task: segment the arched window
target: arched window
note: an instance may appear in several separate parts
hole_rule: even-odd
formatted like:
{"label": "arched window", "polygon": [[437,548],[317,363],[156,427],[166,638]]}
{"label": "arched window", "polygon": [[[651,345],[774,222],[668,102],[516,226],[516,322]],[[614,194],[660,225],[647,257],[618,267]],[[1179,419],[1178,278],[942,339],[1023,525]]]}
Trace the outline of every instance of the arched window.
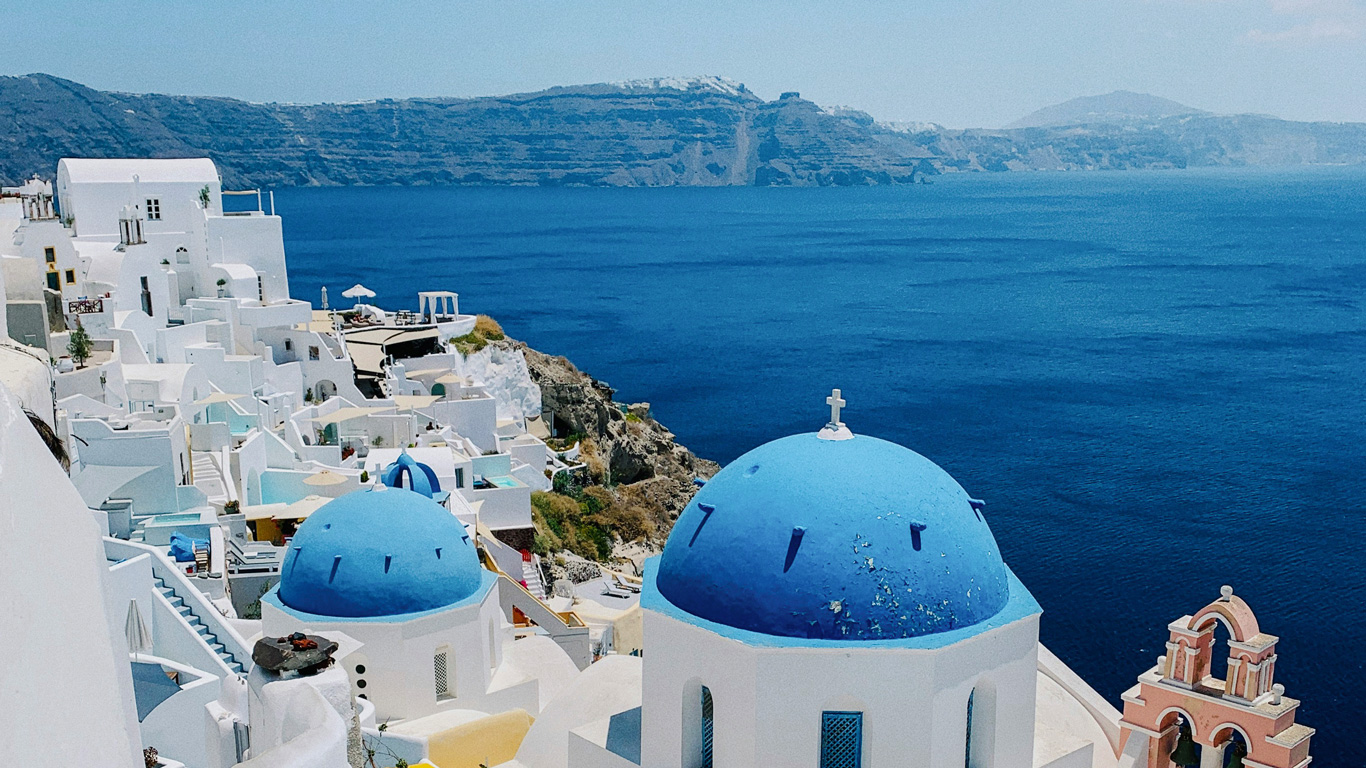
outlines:
{"label": "arched window", "polygon": [[820,768],[861,768],[862,740],[862,712],[846,712],[827,711],[822,713],[821,736],[821,751]]}
{"label": "arched window", "polygon": [[976,680],[976,684],[970,692],[965,705],[965,739],[964,768],[991,768],[994,764],[996,691],[994,683],[988,678]]}
{"label": "arched window", "polygon": [[974,708],[975,693],[975,688],[969,695],[966,708],[965,749],[965,768],[971,768],[972,764],[972,735]]}
{"label": "arched window", "polygon": [[712,695],[708,687],[701,686],[701,719],[700,768],[713,768],[714,738],[714,705]]}
{"label": "arched window", "polygon": [[455,698],[454,671],[450,661],[450,646],[441,646],[434,654],[434,687],[437,700],[443,700]]}

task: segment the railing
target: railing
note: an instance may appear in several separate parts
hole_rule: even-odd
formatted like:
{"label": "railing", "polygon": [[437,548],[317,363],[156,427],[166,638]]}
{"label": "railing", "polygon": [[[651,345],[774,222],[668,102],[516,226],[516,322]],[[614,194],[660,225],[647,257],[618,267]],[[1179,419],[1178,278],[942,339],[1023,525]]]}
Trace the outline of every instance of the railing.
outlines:
{"label": "railing", "polygon": [[172,566],[166,561],[157,547],[106,537],[104,541],[106,556],[125,559],[150,552],[153,575],[160,579],[188,604],[192,604],[191,609],[225,647],[226,651],[248,671],[252,668],[251,650],[246,641],[199,589],[177,568]]}

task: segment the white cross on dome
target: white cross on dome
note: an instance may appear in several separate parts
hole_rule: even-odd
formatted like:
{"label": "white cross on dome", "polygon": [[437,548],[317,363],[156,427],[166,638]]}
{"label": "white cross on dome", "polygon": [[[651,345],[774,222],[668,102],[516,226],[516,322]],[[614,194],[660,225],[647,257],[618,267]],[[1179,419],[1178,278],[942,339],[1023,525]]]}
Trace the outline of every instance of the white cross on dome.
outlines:
{"label": "white cross on dome", "polygon": [[829,440],[842,440],[851,439],[853,435],[840,419],[841,409],[848,403],[841,396],[841,389],[835,388],[825,402],[830,406],[831,412],[830,421],[818,434],[819,438]]}

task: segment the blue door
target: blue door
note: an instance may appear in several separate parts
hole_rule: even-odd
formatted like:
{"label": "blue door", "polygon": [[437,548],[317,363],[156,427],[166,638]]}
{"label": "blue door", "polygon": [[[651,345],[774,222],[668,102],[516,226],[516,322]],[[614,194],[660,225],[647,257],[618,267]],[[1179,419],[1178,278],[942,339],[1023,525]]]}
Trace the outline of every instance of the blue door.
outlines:
{"label": "blue door", "polygon": [[824,712],[822,716],[821,747],[821,755],[820,768],[860,768],[861,764],[862,729],[862,712]]}

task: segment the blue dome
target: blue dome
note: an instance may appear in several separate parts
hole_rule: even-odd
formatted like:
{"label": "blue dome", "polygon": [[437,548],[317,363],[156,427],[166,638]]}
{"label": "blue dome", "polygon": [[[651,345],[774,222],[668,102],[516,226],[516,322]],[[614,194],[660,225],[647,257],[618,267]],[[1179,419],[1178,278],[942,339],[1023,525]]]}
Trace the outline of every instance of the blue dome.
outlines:
{"label": "blue dome", "polygon": [[298,528],[283,562],[278,592],[281,603],[300,612],[338,617],[376,617],[427,611],[457,603],[475,594],[481,585],[482,571],[474,546],[458,519],[447,509],[421,494],[398,488],[353,491],[320,507]]}
{"label": "blue dome", "polygon": [[438,478],[433,470],[427,465],[416,461],[405,451],[401,452],[396,460],[385,468],[382,481],[386,486],[397,488],[405,488],[431,498],[441,490]]}
{"label": "blue dome", "polygon": [[989,528],[958,482],[927,458],[893,443],[863,435],[839,441],[801,434],[766,443],[735,460],[704,485],[677,520],[659,561],[656,583],[659,593],[677,608],[711,622],[768,635],[845,641],[890,640],[922,636],[975,625],[999,613],[1009,598],[1008,572]]}

